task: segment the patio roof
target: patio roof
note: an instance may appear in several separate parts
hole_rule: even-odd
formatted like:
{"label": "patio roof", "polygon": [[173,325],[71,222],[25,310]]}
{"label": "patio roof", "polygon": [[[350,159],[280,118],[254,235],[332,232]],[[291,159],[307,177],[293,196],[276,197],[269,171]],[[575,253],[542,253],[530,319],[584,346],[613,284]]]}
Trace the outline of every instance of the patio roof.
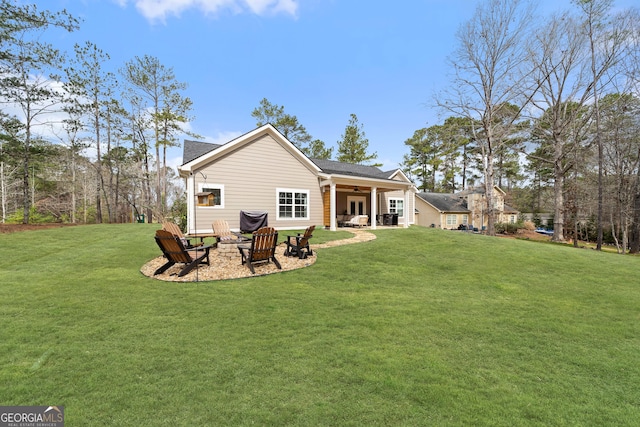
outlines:
{"label": "patio roof", "polygon": [[369,178],[380,179],[390,179],[390,176],[396,171],[388,172],[384,172],[374,166],[346,163],[337,161],[313,158],[310,160],[317,165],[324,173],[331,174],[336,174]]}

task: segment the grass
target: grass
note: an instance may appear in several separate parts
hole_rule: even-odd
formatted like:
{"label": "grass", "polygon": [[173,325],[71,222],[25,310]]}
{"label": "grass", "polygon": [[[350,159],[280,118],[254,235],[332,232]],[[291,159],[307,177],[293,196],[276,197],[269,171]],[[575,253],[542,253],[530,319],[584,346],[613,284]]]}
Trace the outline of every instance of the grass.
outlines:
{"label": "grass", "polygon": [[[521,241],[421,228],[376,231],[376,241],[319,250],[318,263],[305,269],[249,279],[193,283],[165,283],[141,276],[138,268],[160,253],[152,240],[154,224],[85,226],[0,235],[0,405],[64,405],[67,426],[322,425],[356,426],[473,425],[510,426],[638,425],[640,406],[640,258]],[[315,244],[337,235],[319,229],[314,235]]]}

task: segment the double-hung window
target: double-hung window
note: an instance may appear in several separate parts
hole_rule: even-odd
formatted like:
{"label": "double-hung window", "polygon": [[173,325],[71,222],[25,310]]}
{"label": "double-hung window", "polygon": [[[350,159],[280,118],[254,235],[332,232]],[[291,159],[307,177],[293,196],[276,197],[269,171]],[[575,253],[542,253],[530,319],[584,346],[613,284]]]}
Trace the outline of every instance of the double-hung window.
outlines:
{"label": "double-hung window", "polygon": [[277,205],[278,219],[309,219],[309,190],[285,189],[277,189]]}
{"label": "double-hung window", "polygon": [[446,218],[447,226],[453,226],[457,225],[457,215],[453,214],[447,214]]}
{"label": "double-hung window", "polygon": [[389,213],[398,215],[398,217],[403,217],[404,209],[404,199],[400,199],[392,198],[390,199],[389,200]]}

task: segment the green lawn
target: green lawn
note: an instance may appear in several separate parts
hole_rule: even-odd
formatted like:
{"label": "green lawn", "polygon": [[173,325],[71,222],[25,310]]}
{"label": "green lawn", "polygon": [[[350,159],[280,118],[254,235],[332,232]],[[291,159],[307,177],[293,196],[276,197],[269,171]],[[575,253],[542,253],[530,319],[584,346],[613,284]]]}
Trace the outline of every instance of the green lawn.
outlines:
{"label": "green lawn", "polygon": [[[640,258],[531,242],[422,228],[375,231],[379,239],[369,242],[319,250],[317,263],[305,269],[241,280],[191,283],[164,283],[140,275],[140,266],[160,253],[152,237],[157,225],[129,224],[68,227],[0,236],[0,405],[64,405],[67,426],[212,426],[216,425],[389,426],[489,425],[494,426],[636,426],[640,417]],[[334,234],[319,229],[314,236],[317,242],[330,240]]]}

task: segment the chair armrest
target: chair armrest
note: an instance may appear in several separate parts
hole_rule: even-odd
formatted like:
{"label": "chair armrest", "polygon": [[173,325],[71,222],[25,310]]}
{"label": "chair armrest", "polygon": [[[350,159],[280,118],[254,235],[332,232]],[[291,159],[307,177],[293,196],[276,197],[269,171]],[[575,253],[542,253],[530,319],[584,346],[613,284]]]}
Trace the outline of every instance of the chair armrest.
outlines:
{"label": "chair armrest", "polygon": [[204,250],[208,251],[213,247],[215,246],[211,245],[198,245],[200,246],[196,246],[189,248],[185,248],[186,251],[200,251]]}

